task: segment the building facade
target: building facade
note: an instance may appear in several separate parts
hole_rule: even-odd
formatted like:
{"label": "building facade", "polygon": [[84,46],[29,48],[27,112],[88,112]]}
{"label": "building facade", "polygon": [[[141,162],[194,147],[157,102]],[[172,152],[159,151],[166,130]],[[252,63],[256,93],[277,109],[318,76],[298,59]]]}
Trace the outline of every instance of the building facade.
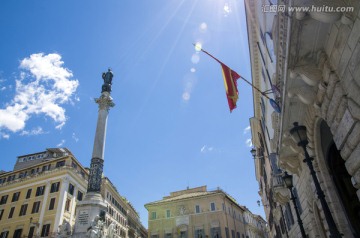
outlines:
{"label": "building facade", "polygon": [[0,238],[13,237],[49,237],[54,235],[64,220],[73,225],[75,220],[75,211],[76,203],[82,200],[86,191],[86,181],[88,173],[73,156],[70,151],[64,148],[57,149],[48,149],[42,152],[17,157],[18,158],[13,171],[0,174]]}
{"label": "building facade", "polygon": [[102,189],[101,193],[104,198],[107,205],[107,212],[105,216],[105,221],[107,226],[114,222],[115,228],[114,237],[131,238],[147,238],[147,231],[145,227],[141,224],[139,214],[132,205],[125,197],[121,196],[109,178],[104,177],[102,183]]}
{"label": "building facade", "polygon": [[[281,112],[277,113],[262,94],[254,90],[254,117],[250,119],[253,144],[256,150],[255,161],[256,176],[259,183],[259,190],[269,226],[271,237],[302,237],[301,226],[308,237],[337,237],[340,232],[345,237],[360,237],[360,122],[360,73],[359,69],[360,49],[360,3],[356,1],[305,1],[297,0],[291,1],[245,0],[253,83],[263,91],[271,89],[271,96],[281,108]],[[293,139],[289,131],[294,127],[294,122],[305,126],[308,144],[303,149]],[[294,203],[290,199],[290,190],[284,187],[282,177],[285,172],[293,175],[293,185]],[[305,153],[312,159],[310,163],[304,163]],[[315,177],[310,173],[312,164]],[[300,220],[295,216],[298,210]]]}
{"label": "building facade", "polygon": [[199,187],[173,192],[168,196],[159,201],[148,203],[145,206],[149,213],[148,222],[148,232],[149,238],[203,238],[207,237],[216,238],[236,238],[265,237],[265,230],[261,230],[263,226],[254,226],[258,228],[255,232],[247,232],[247,227],[249,223],[245,220],[244,215],[246,211],[250,218],[253,216],[247,209],[241,206],[230,196],[223,191],[219,189],[208,192],[206,186]]}
{"label": "building facade", "polygon": [[[76,204],[84,199],[86,194],[87,182],[89,171],[80,164],[69,150],[65,148],[54,148],[41,152],[27,155],[19,156],[12,172],[4,172],[0,174],[0,237],[5,238],[16,237],[14,238],[26,237],[30,238],[35,237],[56,237],[59,231],[59,227],[65,224],[69,224],[69,231],[68,235],[70,235],[74,227],[76,218]],[[108,178],[103,177],[101,194],[104,199],[107,206],[107,212],[105,215],[105,220],[108,225],[114,222],[115,228],[114,237],[131,238],[143,238],[147,237],[147,233],[141,222],[138,214],[129,201],[118,193],[117,189]]]}

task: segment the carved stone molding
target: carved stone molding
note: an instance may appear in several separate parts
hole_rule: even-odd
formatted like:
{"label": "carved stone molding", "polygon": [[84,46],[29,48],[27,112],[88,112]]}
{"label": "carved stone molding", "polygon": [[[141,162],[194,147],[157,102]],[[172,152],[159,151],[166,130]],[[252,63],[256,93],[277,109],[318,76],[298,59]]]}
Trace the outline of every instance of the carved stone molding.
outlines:
{"label": "carved stone molding", "polygon": [[283,156],[279,157],[280,161],[280,167],[289,172],[293,174],[299,174],[299,171],[301,168],[300,160],[297,154],[292,154],[294,155]]}
{"label": "carved stone molding", "polygon": [[316,11],[312,11],[309,13],[312,19],[319,21],[323,23],[334,23],[342,18],[342,13],[338,12],[328,12]]}
{"label": "carved stone molding", "polygon": [[290,199],[289,192],[287,188],[283,187],[275,187],[273,188],[274,194],[274,200],[282,205],[286,204]]}
{"label": "carved stone molding", "polygon": [[292,71],[294,75],[295,74],[299,75],[304,82],[310,86],[315,86],[321,81],[322,77],[322,72],[313,64],[311,64],[300,66],[295,67]]}
{"label": "carved stone molding", "polygon": [[316,94],[316,92],[313,87],[303,84],[303,86],[299,86],[290,88],[288,91],[288,96],[291,98],[297,96],[301,102],[307,105],[313,104],[315,100]]}
{"label": "carved stone molding", "polygon": [[114,107],[115,105],[112,99],[112,98],[109,93],[105,92],[103,92],[100,98],[96,98],[95,101],[99,106],[99,110],[105,110],[109,111],[110,107]]}
{"label": "carved stone molding", "polygon": [[[284,149],[281,150],[285,150],[285,149],[285,147],[287,151],[291,150],[290,154],[295,153],[300,153],[299,147],[298,146],[294,140],[289,136],[291,135],[285,134],[284,135],[282,143],[282,146]],[[286,130],[288,131],[291,129]]]}

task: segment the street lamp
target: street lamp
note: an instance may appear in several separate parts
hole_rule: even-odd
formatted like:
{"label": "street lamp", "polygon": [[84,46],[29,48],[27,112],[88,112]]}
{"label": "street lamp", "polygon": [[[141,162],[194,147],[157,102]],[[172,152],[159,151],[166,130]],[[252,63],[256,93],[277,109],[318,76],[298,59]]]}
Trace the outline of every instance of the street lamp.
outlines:
{"label": "street lamp", "polygon": [[290,131],[291,136],[296,143],[297,141],[297,145],[303,148],[304,152],[305,158],[302,162],[306,163],[309,168],[316,190],[319,199],[321,204],[324,211],[325,218],[327,222],[329,228],[330,236],[332,238],[340,238],[342,237],[338,230],[336,226],[336,224],[333,218],[328,205],[325,199],[325,195],[321,187],[315,172],[312,162],[313,158],[310,157],[307,151],[306,147],[308,143],[306,131],[306,127],[304,126],[300,126],[297,121],[293,123],[294,126]]}
{"label": "street lamp", "polygon": [[268,207],[270,206],[267,204],[261,204],[260,200],[257,200],[257,202],[258,206],[263,205],[261,206]]}
{"label": "street lamp", "polygon": [[303,226],[303,223],[300,216],[297,205],[295,199],[297,198],[294,196],[293,189],[293,176],[288,174],[289,173],[285,172],[285,175],[282,177],[286,187],[289,189],[291,195],[291,199],[293,202],[293,203],[295,210],[297,218],[301,233],[303,238],[305,238],[307,237]]}
{"label": "street lamp", "polygon": [[250,151],[250,152],[252,155],[255,160],[256,154],[256,149],[254,148],[253,147]]}

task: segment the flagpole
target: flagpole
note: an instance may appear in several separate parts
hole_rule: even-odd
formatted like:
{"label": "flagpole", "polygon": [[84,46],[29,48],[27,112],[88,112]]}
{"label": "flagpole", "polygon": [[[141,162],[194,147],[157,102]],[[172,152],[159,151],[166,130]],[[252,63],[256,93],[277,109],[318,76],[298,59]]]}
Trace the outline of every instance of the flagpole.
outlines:
{"label": "flagpole", "polygon": [[[263,92],[247,80],[244,77],[240,76],[241,80],[242,79],[252,87],[259,92],[265,97],[270,100],[270,98]],[[218,62],[222,65],[223,65],[223,63],[215,57],[206,51],[201,48],[200,49],[200,50],[208,55]],[[194,43],[193,45],[196,47],[196,46]]]}

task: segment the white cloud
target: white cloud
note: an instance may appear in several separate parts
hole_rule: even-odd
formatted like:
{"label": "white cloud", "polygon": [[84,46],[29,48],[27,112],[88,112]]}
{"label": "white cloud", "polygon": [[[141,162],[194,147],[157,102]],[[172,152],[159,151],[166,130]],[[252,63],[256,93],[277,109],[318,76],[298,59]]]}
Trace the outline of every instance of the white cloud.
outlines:
{"label": "white cloud", "polygon": [[245,143],[246,143],[247,147],[252,147],[253,146],[252,141],[250,138],[248,139],[247,139]]}
{"label": "white cloud", "polygon": [[44,134],[48,133],[46,132],[39,126],[29,131],[25,130],[20,133],[20,135],[24,136],[27,135],[25,136],[36,135]]}
{"label": "white cloud", "polygon": [[250,131],[251,127],[249,126],[244,129],[244,134],[246,134]]}
{"label": "white cloud", "polygon": [[0,91],[2,91],[6,90],[6,87],[4,86],[0,88]]}
{"label": "white cloud", "polygon": [[204,145],[200,150],[201,154],[202,153],[212,152],[214,149],[214,148],[210,146]]}
{"label": "white cloud", "polygon": [[62,139],[64,140],[60,140],[62,141],[58,144],[57,143],[57,147],[61,147],[65,144],[66,140]]}
{"label": "white cloud", "polygon": [[0,132],[0,136],[5,139],[9,139],[10,137],[10,135],[5,133]]}
{"label": "white cloud", "polygon": [[17,132],[24,129],[27,121],[34,115],[42,114],[53,119],[57,124],[55,128],[60,129],[66,122],[67,118],[65,114],[65,110],[62,106],[66,103],[72,102],[72,98],[79,84],[78,80],[72,79],[73,75],[69,69],[62,67],[64,63],[58,53],[45,55],[42,52],[37,54],[33,54],[28,58],[23,59],[20,63],[20,78],[16,80],[15,96],[5,109],[0,109],[0,129],[6,129],[13,132]]}
{"label": "white cloud", "polygon": [[79,139],[74,132],[72,135],[72,139],[76,140],[74,141],[77,142],[79,141]]}

